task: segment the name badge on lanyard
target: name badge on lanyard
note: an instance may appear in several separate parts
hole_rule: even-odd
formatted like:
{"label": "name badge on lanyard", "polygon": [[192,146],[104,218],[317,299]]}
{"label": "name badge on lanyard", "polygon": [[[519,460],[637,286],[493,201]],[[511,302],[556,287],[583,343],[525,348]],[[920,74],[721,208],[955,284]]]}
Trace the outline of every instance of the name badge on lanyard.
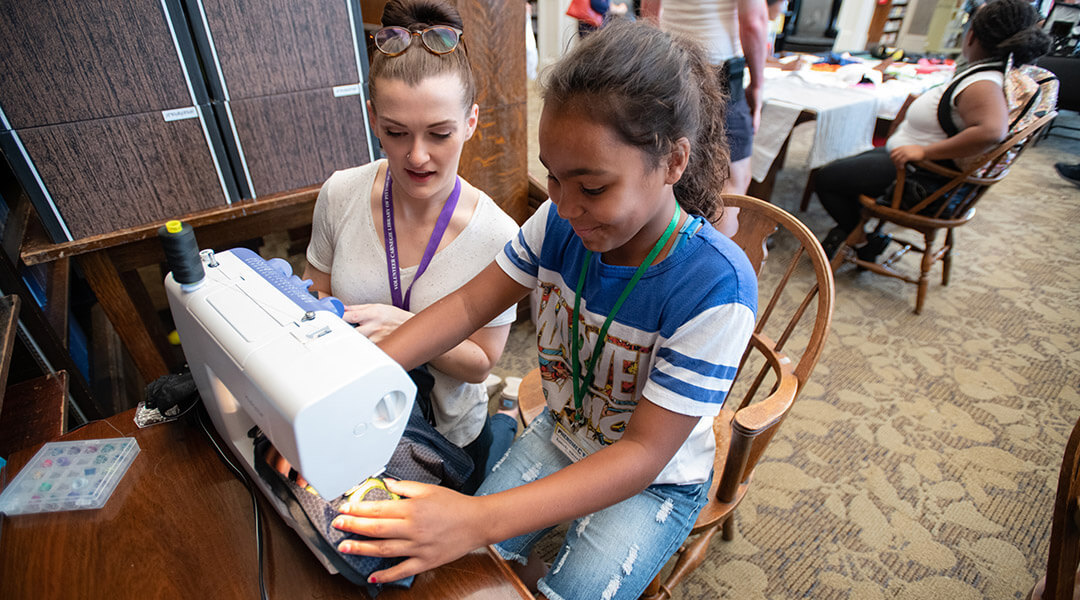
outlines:
{"label": "name badge on lanyard", "polygon": [[576,462],[600,449],[601,445],[594,440],[587,437],[589,428],[585,427],[572,431],[556,418],[555,425],[551,438],[551,442],[572,461]]}

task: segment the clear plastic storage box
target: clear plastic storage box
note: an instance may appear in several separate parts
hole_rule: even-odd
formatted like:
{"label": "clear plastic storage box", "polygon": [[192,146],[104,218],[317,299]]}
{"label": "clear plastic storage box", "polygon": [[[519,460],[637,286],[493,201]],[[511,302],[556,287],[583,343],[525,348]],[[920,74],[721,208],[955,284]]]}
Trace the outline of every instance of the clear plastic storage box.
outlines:
{"label": "clear plastic storage box", "polygon": [[46,443],[20,471],[0,495],[0,512],[8,515],[102,508],[140,450],[134,437],[119,438],[55,442]]}

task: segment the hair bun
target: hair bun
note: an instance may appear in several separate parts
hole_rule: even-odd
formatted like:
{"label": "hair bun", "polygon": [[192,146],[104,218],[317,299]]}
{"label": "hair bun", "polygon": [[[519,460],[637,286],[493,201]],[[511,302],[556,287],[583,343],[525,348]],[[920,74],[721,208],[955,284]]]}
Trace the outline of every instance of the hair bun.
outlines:
{"label": "hair bun", "polygon": [[447,25],[459,29],[463,29],[462,19],[455,7],[446,2],[438,0],[390,0],[384,8],[381,20],[382,26],[397,26],[414,29],[438,25]]}

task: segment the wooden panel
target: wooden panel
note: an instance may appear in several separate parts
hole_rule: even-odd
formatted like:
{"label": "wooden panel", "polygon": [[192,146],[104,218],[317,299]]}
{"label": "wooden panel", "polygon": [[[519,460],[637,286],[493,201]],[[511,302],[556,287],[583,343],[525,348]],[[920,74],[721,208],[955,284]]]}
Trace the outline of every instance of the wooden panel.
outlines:
{"label": "wooden panel", "polygon": [[365,128],[366,112],[359,95],[335,98],[330,88],[231,102],[231,110],[257,198],[273,193],[319,184],[325,181],[333,171],[369,162],[368,141]]}
{"label": "wooden panel", "polygon": [[381,25],[381,18],[383,10],[388,0],[360,0],[360,4],[362,13],[362,22],[369,24]]}
{"label": "wooden panel", "polygon": [[509,104],[494,108],[481,107],[478,127],[472,139],[465,144],[459,169],[463,177],[489,195],[513,218],[520,224],[530,215],[528,196],[527,157],[525,148],[526,122],[526,111],[525,103]]}
{"label": "wooden panel", "polygon": [[37,446],[57,438],[63,435],[68,380],[66,371],[59,372],[13,385],[5,392],[6,400],[3,411],[0,415],[0,456],[9,456],[16,451]]}
{"label": "wooden panel", "polygon": [[356,83],[360,81],[346,0],[315,2],[297,2],[293,0],[202,0],[217,53],[217,57],[231,100]]}
{"label": "wooden panel", "polygon": [[20,297],[13,295],[8,295],[0,299],[0,414],[2,414],[3,400],[13,350],[17,331],[18,316],[20,305]]}
{"label": "wooden panel", "polygon": [[[195,229],[201,247],[219,248],[218,243],[233,243],[262,235],[269,231],[309,225],[319,186],[266,197],[258,200],[246,200],[188,215],[184,220]],[[19,256],[26,265],[42,264],[67,256],[71,257],[109,250],[108,260],[117,271],[121,272],[164,261],[164,254],[157,236],[158,224],[139,226],[116,232],[59,244],[50,243],[41,228],[32,222]]]}
{"label": "wooden panel", "polygon": [[469,55],[477,82],[478,102],[481,108],[481,122],[474,139],[466,144],[461,159],[461,172],[470,182],[486,192],[509,214],[520,223],[530,214],[528,207],[527,116],[524,35],[524,2],[504,2],[500,0],[458,0],[457,5],[464,22]]}
{"label": "wooden panel", "polygon": [[[481,107],[494,107],[526,101],[525,30],[525,2],[506,2],[502,0],[458,0],[457,7],[463,18],[466,33],[465,38],[471,63],[477,83],[478,103]],[[522,145],[525,138],[522,130]]]}
{"label": "wooden panel", "polygon": [[6,1],[0,7],[0,104],[14,129],[189,106],[192,101],[161,3],[141,0],[57,0],[48,2]]}
{"label": "wooden panel", "polygon": [[[76,239],[175,217],[226,203],[200,120],[195,118],[165,123],[160,112],[134,115],[22,130],[18,133],[72,235]],[[50,211],[47,206],[37,205],[44,219]]]}

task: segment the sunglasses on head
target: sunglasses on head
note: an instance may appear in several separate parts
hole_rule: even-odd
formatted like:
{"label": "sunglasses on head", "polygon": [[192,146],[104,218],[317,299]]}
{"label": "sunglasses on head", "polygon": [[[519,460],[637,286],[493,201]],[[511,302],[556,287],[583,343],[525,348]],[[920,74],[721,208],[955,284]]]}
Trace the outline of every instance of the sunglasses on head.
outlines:
{"label": "sunglasses on head", "polygon": [[417,31],[412,31],[404,27],[394,26],[385,27],[375,32],[373,37],[376,48],[382,53],[388,56],[397,56],[405,52],[411,44],[413,36],[419,36],[425,48],[430,52],[437,55],[449,54],[455,51],[461,40],[463,32],[450,26],[439,25],[430,27]]}

